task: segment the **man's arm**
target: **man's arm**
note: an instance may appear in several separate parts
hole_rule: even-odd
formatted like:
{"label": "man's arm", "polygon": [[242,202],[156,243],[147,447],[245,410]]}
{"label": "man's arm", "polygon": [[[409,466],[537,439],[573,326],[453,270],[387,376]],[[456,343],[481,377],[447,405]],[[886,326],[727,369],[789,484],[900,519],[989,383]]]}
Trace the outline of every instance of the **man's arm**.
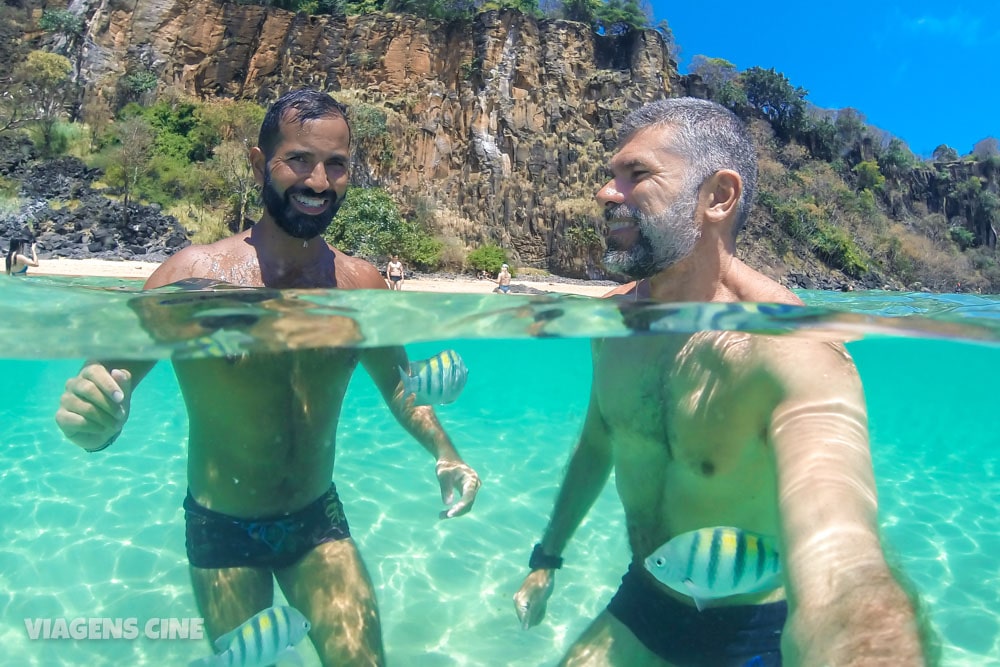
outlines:
{"label": "man's arm", "polygon": [[784,394],[772,414],[768,434],[776,458],[779,508],[784,546],[784,568],[790,614],[784,635],[782,653],[789,665],[877,665],[912,666],[924,664],[914,606],[888,568],[878,536],[876,488],[869,447],[865,401],[858,373],[842,345],[783,339],[770,350]]}
{"label": "man's arm", "polygon": [[[441,518],[450,518],[467,513],[472,507],[481,482],[475,471],[465,464],[437,419],[435,414],[430,406],[414,406],[412,400],[406,400],[398,368],[408,368],[409,363],[405,351],[402,347],[362,349],[361,361],[396,419],[436,460],[436,472],[441,488],[443,502],[452,506],[441,513]],[[456,488],[461,494],[459,500],[453,503]]]}
{"label": "man's arm", "polygon": [[[111,445],[117,438],[129,416],[131,398],[135,388],[154,366],[156,361],[126,360],[86,361],[78,374],[67,381],[55,418],[57,424],[67,439],[85,450],[92,452],[100,451]],[[204,251],[202,246],[189,246],[164,261],[145,282],[144,289],[152,289],[192,276],[198,262],[204,260]]]}
{"label": "man's arm", "polygon": [[[561,564],[561,553],[603,489],[613,468],[612,445],[596,394],[596,381],[592,387],[589,406],[582,433],[570,460],[549,521],[540,544],[542,560]],[[544,618],[547,603],[554,586],[554,568],[542,566],[533,568],[514,597],[515,609],[524,630],[536,625]],[[595,366],[600,342],[595,340],[594,347]]]}

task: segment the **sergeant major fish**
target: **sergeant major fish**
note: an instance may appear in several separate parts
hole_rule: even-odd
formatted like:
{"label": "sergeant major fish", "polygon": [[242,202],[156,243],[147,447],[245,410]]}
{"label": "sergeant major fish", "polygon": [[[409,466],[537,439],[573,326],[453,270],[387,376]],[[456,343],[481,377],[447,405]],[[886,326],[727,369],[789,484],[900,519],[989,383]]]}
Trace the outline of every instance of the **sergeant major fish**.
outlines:
{"label": "sergeant major fish", "polygon": [[218,638],[214,644],[217,653],[191,662],[188,667],[256,667],[274,664],[282,659],[302,665],[302,658],[293,647],[306,636],[311,627],[309,621],[297,610],[288,606],[274,606],[261,611],[230,632]]}
{"label": "sergeant major fish", "polygon": [[656,549],[643,563],[657,580],[676,591],[693,598],[697,608],[701,610],[705,601],[741,594],[769,590],[782,584],[779,554],[772,538],[733,527],[716,527],[696,530],[678,535]]}
{"label": "sergeant major fish", "polygon": [[429,405],[450,403],[457,399],[466,384],[468,370],[458,353],[450,349],[423,361],[410,362],[410,373],[399,367],[400,378],[402,383],[404,397],[414,394],[414,405]]}

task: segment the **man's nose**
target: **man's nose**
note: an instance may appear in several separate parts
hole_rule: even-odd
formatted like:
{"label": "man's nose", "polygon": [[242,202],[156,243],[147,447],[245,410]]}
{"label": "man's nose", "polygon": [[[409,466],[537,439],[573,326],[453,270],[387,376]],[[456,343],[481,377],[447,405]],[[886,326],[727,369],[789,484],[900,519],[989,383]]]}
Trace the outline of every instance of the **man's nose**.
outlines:
{"label": "man's nose", "polygon": [[620,204],[624,202],[624,195],[618,189],[615,184],[615,180],[612,179],[599,189],[595,196],[598,203],[604,207],[615,204]]}
{"label": "man's nose", "polygon": [[313,168],[305,180],[304,184],[315,192],[321,192],[329,189],[329,179],[327,178],[326,165],[320,161]]}

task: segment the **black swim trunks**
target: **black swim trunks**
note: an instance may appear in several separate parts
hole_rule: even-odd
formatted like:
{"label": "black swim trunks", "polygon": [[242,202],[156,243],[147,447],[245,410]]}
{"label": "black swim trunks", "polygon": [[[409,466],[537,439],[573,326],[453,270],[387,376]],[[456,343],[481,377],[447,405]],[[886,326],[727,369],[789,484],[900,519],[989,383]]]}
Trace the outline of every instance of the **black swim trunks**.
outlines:
{"label": "black swim trunks", "polygon": [[294,564],[319,544],[349,538],[350,532],[335,486],[331,484],[330,489],[315,501],[295,513],[272,518],[252,519],[234,517],[215,512],[198,504],[189,492],[183,504],[185,510],[187,555],[191,566],[202,568],[251,567],[280,569]]}
{"label": "black swim trunks", "polygon": [[628,628],[650,650],[667,661],[680,667],[776,667],[781,665],[780,644],[782,631],[787,615],[786,601],[757,605],[706,608],[702,612],[660,591],[647,577],[636,572],[634,563],[622,579],[622,584],[608,606],[608,611]]}

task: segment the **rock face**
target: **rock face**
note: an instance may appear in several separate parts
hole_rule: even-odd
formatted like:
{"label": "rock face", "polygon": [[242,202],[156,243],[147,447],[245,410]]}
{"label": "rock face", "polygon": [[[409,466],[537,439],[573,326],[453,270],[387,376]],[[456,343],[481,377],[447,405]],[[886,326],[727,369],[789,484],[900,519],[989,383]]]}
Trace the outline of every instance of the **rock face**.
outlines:
{"label": "rock face", "polygon": [[[163,261],[169,255],[190,243],[186,233],[173,217],[163,215],[156,206],[129,205],[129,222],[124,221],[121,204],[92,190],[91,184],[99,175],[99,171],[89,168],[77,158],[66,157],[10,171],[8,175],[21,181],[21,196],[29,201],[15,217],[0,216],[0,239],[23,238],[37,241],[39,252],[50,257],[115,259],[135,259],[147,261]],[[65,204],[70,201],[78,202],[72,208]]]}
{"label": "rock face", "polygon": [[518,263],[578,277],[600,277],[594,248],[566,229],[594,221],[593,193],[601,184],[614,140],[613,129],[629,109],[677,92],[681,80],[660,36],[652,30],[618,36],[600,36],[581,23],[532,19],[514,11],[487,12],[466,23],[440,23],[408,16],[370,15],[353,17],[307,16],[258,6],[200,0],[81,0],[70,7],[88,18],[79,72],[89,95],[111,96],[117,80],[129,69],[141,68],[156,72],[163,88],[171,87],[202,99],[218,97],[249,98],[264,104],[296,87],[313,87],[385,109],[393,156],[390,161],[368,161],[360,180],[387,188],[407,208],[433,211],[439,232],[467,244],[492,241],[510,249]]}

